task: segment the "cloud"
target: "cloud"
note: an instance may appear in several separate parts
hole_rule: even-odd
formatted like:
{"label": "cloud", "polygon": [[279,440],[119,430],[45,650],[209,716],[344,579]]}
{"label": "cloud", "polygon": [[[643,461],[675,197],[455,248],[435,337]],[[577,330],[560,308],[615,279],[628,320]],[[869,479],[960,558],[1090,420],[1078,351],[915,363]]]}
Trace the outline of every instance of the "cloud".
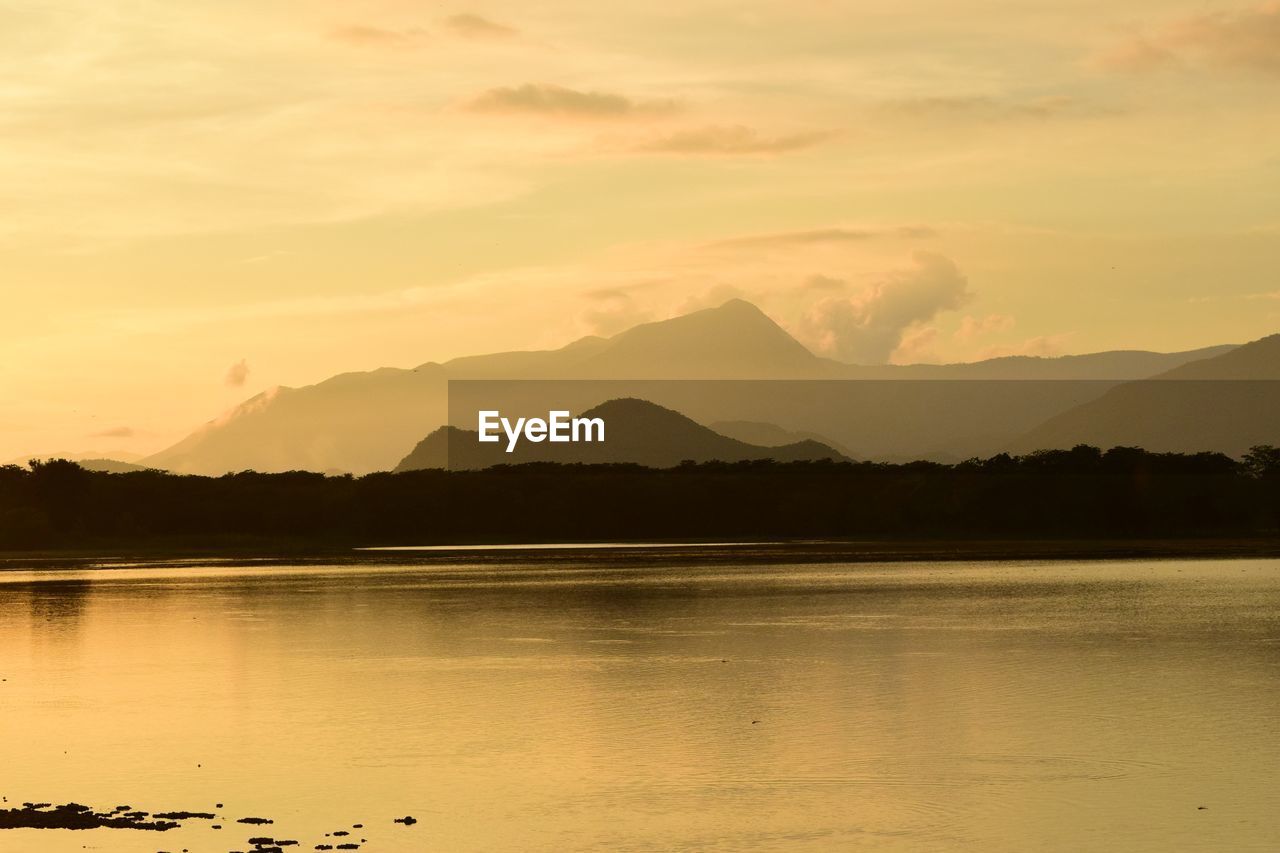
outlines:
{"label": "cloud", "polygon": [[844,292],[848,286],[848,282],[844,280],[818,274],[809,277],[802,282],[799,288],[802,292],[814,293]]}
{"label": "cloud", "polygon": [[719,307],[734,299],[742,299],[750,302],[755,301],[753,295],[736,286],[724,283],[720,283],[713,286],[701,294],[690,296],[680,303],[674,314],[681,315],[705,309]]}
{"label": "cloud", "polygon": [[932,252],[915,252],[910,267],[891,274],[853,297],[829,297],[820,301],[809,310],[803,322],[804,332],[819,351],[841,360],[857,363],[883,363],[889,360],[902,344],[908,331],[925,324],[942,311],[958,308],[971,298],[967,279],[950,259]]}
{"label": "cloud", "polygon": [[1095,64],[1110,70],[1129,72],[1141,72],[1173,67],[1197,66],[1280,74],[1280,0],[1269,0],[1263,4],[1226,11],[1208,12],[1175,20],[1151,32],[1137,32],[1095,58]]}
{"label": "cloud", "polygon": [[1061,333],[1056,335],[1039,336],[1028,338],[1019,344],[991,346],[980,350],[976,355],[977,360],[1014,356],[1053,357],[1063,355],[1065,345],[1072,333]]}
{"label": "cloud", "polygon": [[652,313],[640,307],[630,294],[621,288],[603,288],[586,292],[583,296],[594,304],[580,315],[583,322],[591,334],[607,337],[654,318]]}
{"label": "cloud", "polygon": [[955,340],[964,343],[992,334],[999,334],[1011,330],[1015,324],[1015,318],[1009,315],[1001,314],[991,314],[981,319],[967,314],[961,321],[960,325],[953,336]]}
{"label": "cloud", "polygon": [[[1020,343],[998,344],[989,344],[966,356],[970,360],[982,360],[1001,357],[1020,356],[1052,357],[1063,354],[1063,346],[1070,334],[1029,337]],[[1009,333],[1017,324],[1012,315],[992,313],[984,317],[964,316],[952,336],[953,340],[968,349],[978,344],[984,339]]]}
{"label": "cloud", "polygon": [[230,367],[225,376],[225,384],[231,387],[242,387],[246,382],[250,372],[250,369],[245,359],[241,359]]}
{"label": "cloud", "polygon": [[93,438],[130,438],[135,436],[136,432],[132,427],[126,426],[118,426],[89,434]]}
{"label": "cloud", "polygon": [[444,20],[444,24],[455,33],[466,38],[507,38],[518,34],[518,30],[474,14],[467,13],[454,15]]}
{"label": "cloud", "polygon": [[583,91],[550,84],[527,84],[517,87],[501,87],[488,90],[471,101],[467,108],[477,112],[545,115],[570,118],[603,119],[623,118],[639,114],[669,112],[676,108],[676,102],[669,100],[639,101],[619,94],[595,91]]}
{"label": "cloud", "polygon": [[394,30],[372,26],[355,24],[337,28],[329,32],[330,38],[350,45],[362,47],[387,47],[398,48],[409,47],[414,43],[422,40],[425,34],[422,29]]}
{"label": "cloud", "polygon": [[901,342],[892,354],[891,359],[894,363],[905,364],[937,363],[941,360],[934,346],[939,338],[939,330],[934,325],[913,325],[904,331]]}
{"label": "cloud", "polygon": [[743,125],[713,126],[677,132],[641,145],[636,149],[642,152],[721,156],[758,155],[780,154],[810,148],[832,137],[832,132],[810,132],[772,137],[763,136],[754,129]]}
{"label": "cloud", "polygon": [[895,228],[879,229],[830,228],[759,234],[720,240],[705,245],[710,248],[752,249],[757,248],[792,248],[828,244],[847,244],[887,238],[924,239],[936,237],[938,233],[935,229],[922,226],[904,226]]}
{"label": "cloud", "polygon": [[1180,64],[1179,58],[1169,49],[1154,42],[1144,34],[1135,34],[1128,39],[1094,58],[1093,64],[1106,70],[1128,72],[1146,72]]}
{"label": "cloud", "polygon": [[914,119],[996,122],[1024,119],[1047,119],[1076,114],[1088,114],[1098,112],[1077,99],[1067,96],[1048,96],[1024,100],[999,99],[987,96],[947,96],[900,99],[881,103],[882,111]]}

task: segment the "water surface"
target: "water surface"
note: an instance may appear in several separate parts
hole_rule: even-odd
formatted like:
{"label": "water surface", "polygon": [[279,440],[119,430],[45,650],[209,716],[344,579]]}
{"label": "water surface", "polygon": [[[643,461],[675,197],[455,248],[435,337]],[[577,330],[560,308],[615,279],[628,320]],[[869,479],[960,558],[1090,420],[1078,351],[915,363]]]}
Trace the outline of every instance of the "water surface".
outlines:
{"label": "water surface", "polygon": [[[13,830],[0,832],[0,851],[243,851],[254,834],[297,839],[303,851],[357,822],[364,851],[968,850],[1280,850],[1280,560],[704,566],[599,561],[573,554],[562,562],[313,566],[201,565],[0,573],[0,793],[9,800],[215,811],[223,830],[197,820],[174,832]],[[231,822],[247,814],[276,819],[265,831]]]}

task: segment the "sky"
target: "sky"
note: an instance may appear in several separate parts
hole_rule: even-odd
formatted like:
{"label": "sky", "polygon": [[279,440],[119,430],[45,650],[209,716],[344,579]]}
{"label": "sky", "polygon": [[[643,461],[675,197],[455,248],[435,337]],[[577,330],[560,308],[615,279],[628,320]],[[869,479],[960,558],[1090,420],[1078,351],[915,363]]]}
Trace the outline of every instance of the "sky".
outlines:
{"label": "sky", "polygon": [[415,0],[11,0],[0,9],[0,191],[0,463],[22,454],[91,451],[117,457],[158,450],[259,391],[382,366],[408,366],[482,352],[551,347],[742,297],[755,303],[816,352],[851,362],[952,362],[1013,354],[1052,355],[1124,348],[1175,350],[1251,340],[1280,329],[1280,3],[1065,0],[687,0],[629,5],[564,1],[456,5]]}

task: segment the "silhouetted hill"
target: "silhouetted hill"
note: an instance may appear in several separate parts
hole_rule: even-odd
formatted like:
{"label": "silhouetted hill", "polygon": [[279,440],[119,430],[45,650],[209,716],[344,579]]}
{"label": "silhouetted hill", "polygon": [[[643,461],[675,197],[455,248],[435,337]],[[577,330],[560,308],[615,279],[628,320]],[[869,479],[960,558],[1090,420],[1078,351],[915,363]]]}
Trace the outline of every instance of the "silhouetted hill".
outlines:
{"label": "silhouetted hill", "polygon": [[452,426],[444,426],[436,429],[416,444],[411,452],[396,465],[393,471],[397,473],[406,471],[450,468],[451,450],[458,452],[458,468],[463,467],[463,460],[469,454],[473,457],[484,450],[495,460],[480,464],[470,464],[466,467],[482,468],[497,463],[497,455],[500,451],[479,443],[477,431],[467,430]]}
{"label": "silhouetted hill", "polygon": [[837,442],[815,432],[786,429],[774,423],[758,421],[734,420],[709,423],[709,428],[720,434],[746,443],[764,447],[778,447],[803,441],[813,441],[833,448],[844,456],[852,459],[854,455]]}
{"label": "silhouetted hill", "polygon": [[77,460],[78,465],[87,470],[109,473],[124,473],[134,471],[143,471],[148,470],[146,466],[111,459],[99,458]]}
{"label": "silhouetted hill", "polygon": [[603,419],[606,429],[604,442],[560,443],[520,441],[512,453],[506,453],[506,438],[497,443],[480,443],[478,432],[451,427],[439,428],[420,442],[395,468],[396,472],[446,467],[455,470],[476,470],[496,465],[547,462],[574,464],[635,464],[657,468],[671,467],[687,461],[700,462],[717,461],[730,462],[770,459],[781,462],[812,460],[845,460],[841,453],[816,441],[802,440],[775,447],[756,446],[720,434],[672,410],[640,399],[613,399],[580,413],[579,417]]}
{"label": "silhouetted hill", "polygon": [[1275,335],[1249,343],[1216,357],[1180,366],[1153,378],[1114,387],[1098,398],[1054,417],[1013,443],[1010,449],[1016,453],[1039,448],[1066,448],[1082,443],[1104,447],[1129,446],[1164,452],[1185,452],[1199,448],[1239,456],[1255,445],[1280,443],[1280,381],[1280,336]]}

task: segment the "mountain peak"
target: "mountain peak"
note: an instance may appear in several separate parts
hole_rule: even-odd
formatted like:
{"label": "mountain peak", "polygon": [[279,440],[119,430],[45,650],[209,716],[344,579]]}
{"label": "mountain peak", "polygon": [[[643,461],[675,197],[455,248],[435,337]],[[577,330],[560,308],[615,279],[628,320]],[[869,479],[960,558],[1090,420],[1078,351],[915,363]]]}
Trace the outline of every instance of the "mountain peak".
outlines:
{"label": "mountain peak", "polygon": [[723,304],[665,320],[642,324],[614,336],[589,362],[592,373],[618,378],[792,378],[811,377],[824,363],[756,306],[742,299],[731,299]]}
{"label": "mountain peak", "polygon": [[621,397],[605,401],[583,412],[581,417],[591,417],[610,418],[631,417],[666,418],[693,423],[685,415],[650,401],[635,397]]}
{"label": "mountain peak", "polygon": [[750,302],[739,297],[733,297],[716,307],[704,309],[709,311],[750,313],[761,316],[767,316],[757,306]]}

